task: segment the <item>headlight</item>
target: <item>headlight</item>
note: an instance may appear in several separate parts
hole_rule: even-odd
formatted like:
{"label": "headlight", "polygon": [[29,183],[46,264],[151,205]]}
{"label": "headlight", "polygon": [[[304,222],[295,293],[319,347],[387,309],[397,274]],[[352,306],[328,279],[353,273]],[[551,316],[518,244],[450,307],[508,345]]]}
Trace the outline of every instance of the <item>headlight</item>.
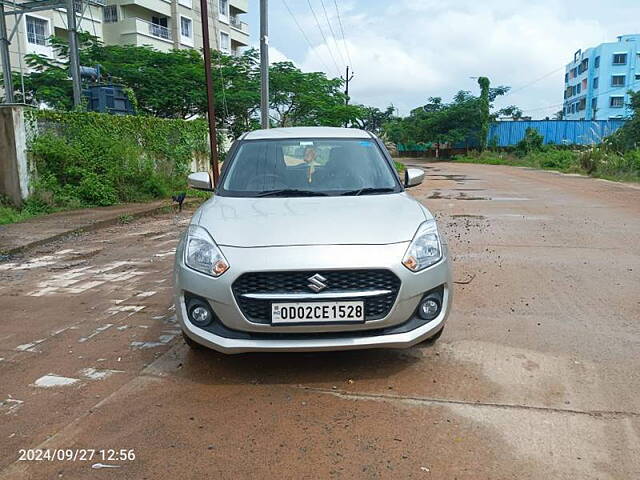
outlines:
{"label": "headlight", "polygon": [[218,277],[229,269],[229,264],[218,247],[213,240],[209,233],[204,228],[194,225],[188,227],[185,250],[185,264],[191,268],[202,273],[216,277]]}
{"label": "headlight", "polygon": [[438,262],[442,257],[442,250],[435,220],[428,220],[421,224],[406,252],[402,262],[409,270],[416,272],[424,269]]}

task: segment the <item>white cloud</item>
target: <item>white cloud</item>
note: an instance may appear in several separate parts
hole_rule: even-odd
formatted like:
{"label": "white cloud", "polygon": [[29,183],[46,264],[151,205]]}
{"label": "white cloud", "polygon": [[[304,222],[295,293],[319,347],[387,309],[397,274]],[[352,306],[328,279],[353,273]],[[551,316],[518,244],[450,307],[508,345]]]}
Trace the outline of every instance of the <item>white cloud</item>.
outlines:
{"label": "white cloud", "polygon": [[[590,4],[590,18],[580,16],[574,12],[575,2],[554,0],[400,0],[376,5],[365,2],[339,3],[355,76],[350,88],[353,101],[384,107],[393,102],[404,115],[412,108],[425,102],[429,96],[441,96],[448,100],[459,89],[477,91],[477,83],[468,77],[488,76],[494,85],[509,85],[517,89],[547,74],[546,78],[508,96],[501,103],[529,109],[534,117],[550,115],[561,108],[563,84],[563,67],[571,58],[575,50],[614,40],[616,35],[635,32],[616,31],[614,9],[631,14],[631,2],[620,0],[618,6],[587,0],[582,3]],[[304,70],[323,70],[335,77],[336,70],[327,45],[321,40],[313,49],[308,49],[299,64]],[[300,21],[310,39],[320,39],[316,23],[311,15],[298,14]],[[327,34],[328,28],[323,21],[326,36],[336,61],[342,69],[338,45],[345,51],[341,38],[337,41]],[[298,31],[292,29],[290,35],[293,41],[306,43]],[[330,15],[334,31],[339,38],[335,11],[331,10]],[[618,28],[629,28],[630,23],[622,17]],[[597,12],[606,10],[607,25]]]}

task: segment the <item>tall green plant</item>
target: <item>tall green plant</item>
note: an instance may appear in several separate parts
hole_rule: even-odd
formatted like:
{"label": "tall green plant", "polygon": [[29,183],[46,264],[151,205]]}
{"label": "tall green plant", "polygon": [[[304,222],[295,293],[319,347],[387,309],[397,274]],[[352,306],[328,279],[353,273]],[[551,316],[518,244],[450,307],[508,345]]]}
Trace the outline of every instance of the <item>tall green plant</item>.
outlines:
{"label": "tall green plant", "polygon": [[103,205],[162,197],[185,187],[185,178],[194,155],[207,155],[207,124],[201,120],[193,121],[173,120],[144,116],[115,116],[106,114],[46,111],[33,111],[29,120],[38,124],[38,134],[30,141],[29,151],[37,169],[36,197],[56,207],[69,207]]}
{"label": "tall green plant", "polygon": [[490,103],[489,99],[490,87],[490,80],[486,77],[479,77],[478,81],[481,91],[479,99],[480,119],[480,133],[479,137],[481,150],[487,149],[487,139],[489,130],[490,118]]}

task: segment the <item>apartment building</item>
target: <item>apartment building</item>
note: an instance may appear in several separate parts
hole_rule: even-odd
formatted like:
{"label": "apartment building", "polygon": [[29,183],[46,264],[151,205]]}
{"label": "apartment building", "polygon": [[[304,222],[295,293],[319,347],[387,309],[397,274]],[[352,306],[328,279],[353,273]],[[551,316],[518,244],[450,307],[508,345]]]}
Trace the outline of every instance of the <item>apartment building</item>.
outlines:
{"label": "apartment building", "polygon": [[632,114],[629,104],[629,91],[640,91],[640,34],[618,36],[617,42],[603,43],[595,47],[575,52],[572,62],[566,65],[563,114],[566,120],[604,120],[626,118]]}
{"label": "apartment building", "polygon": [[[202,49],[202,26],[199,0],[76,0],[76,15],[79,31],[85,31],[97,37],[106,45],[147,45],[161,51],[189,48]],[[24,14],[17,27],[9,49],[11,65],[14,71],[27,71],[24,54],[37,53],[53,58],[54,54],[48,40],[50,36],[67,37],[67,10],[62,8]],[[242,15],[248,13],[248,0],[208,0],[209,27],[211,47],[230,54],[239,55],[244,47],[249,47],[249,32],[247,23],[241,20]],[[14,28],[17,16],[7,15],[7,29],[10,33]]]}

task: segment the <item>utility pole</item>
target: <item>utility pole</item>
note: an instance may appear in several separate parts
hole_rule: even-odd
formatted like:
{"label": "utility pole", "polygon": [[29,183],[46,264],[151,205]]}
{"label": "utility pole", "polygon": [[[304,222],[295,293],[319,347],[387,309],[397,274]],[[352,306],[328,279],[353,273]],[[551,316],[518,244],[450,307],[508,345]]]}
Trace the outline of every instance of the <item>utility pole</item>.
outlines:
{"label": "utility pole", "polygon": [[352,71],[350,76],[350,70],[349,66],[346,66],[346,75],[343,79],[345,82],[345,104],[348,105],[350,100],[349,95],[349,84],[351,80],[352,80],[354,76],[353,72]]}
{"label": "utility pole", "polygon": [[[349,95],[349,84],[351,80],[352,80],[354,75],[352,71],[350,76],[350,71],[349,66],[346,66],[346,75],[344,78],[340,77],[345,81],[345,105],[348,105],[350,100]],[[348,121],[345,121],[345,127],[348,127]]]}
{"label": "utility pole", "polygon": [[210,148],[210,164],[212,173],[213,187],[217,185],[219,176],[218,165],[217,133],[215,122],[215,111],[212,78],[211,57],[209,30],[209,22],[207,0],[200,0],[203,43],[203,50],[205,69],[207,100],[207,113],[209,130]]}
{"label": "utility pole", "polygon": [[8,47],[10,42],[8,37],[4,5],[1,1],[0,4],[0,59],[2,63],[5,98],[6,103],[14,103],[12,78]]}
{"label": "utility pole", "polygon": [[81,84],[79,58],[79,52],[77,34],[77,27],[74,0],[66,0],[67,20],[67,25],[69,41],[69,64],[70,74],[72,78],[73,90],[73,102],[75,108],[81,105]]}
{"label": "utility pole", "polygon": [[268,0],[260,0],[260,60],[261,82],[261,125],[263,129],[269,129],[269,61],[268,38]]}

